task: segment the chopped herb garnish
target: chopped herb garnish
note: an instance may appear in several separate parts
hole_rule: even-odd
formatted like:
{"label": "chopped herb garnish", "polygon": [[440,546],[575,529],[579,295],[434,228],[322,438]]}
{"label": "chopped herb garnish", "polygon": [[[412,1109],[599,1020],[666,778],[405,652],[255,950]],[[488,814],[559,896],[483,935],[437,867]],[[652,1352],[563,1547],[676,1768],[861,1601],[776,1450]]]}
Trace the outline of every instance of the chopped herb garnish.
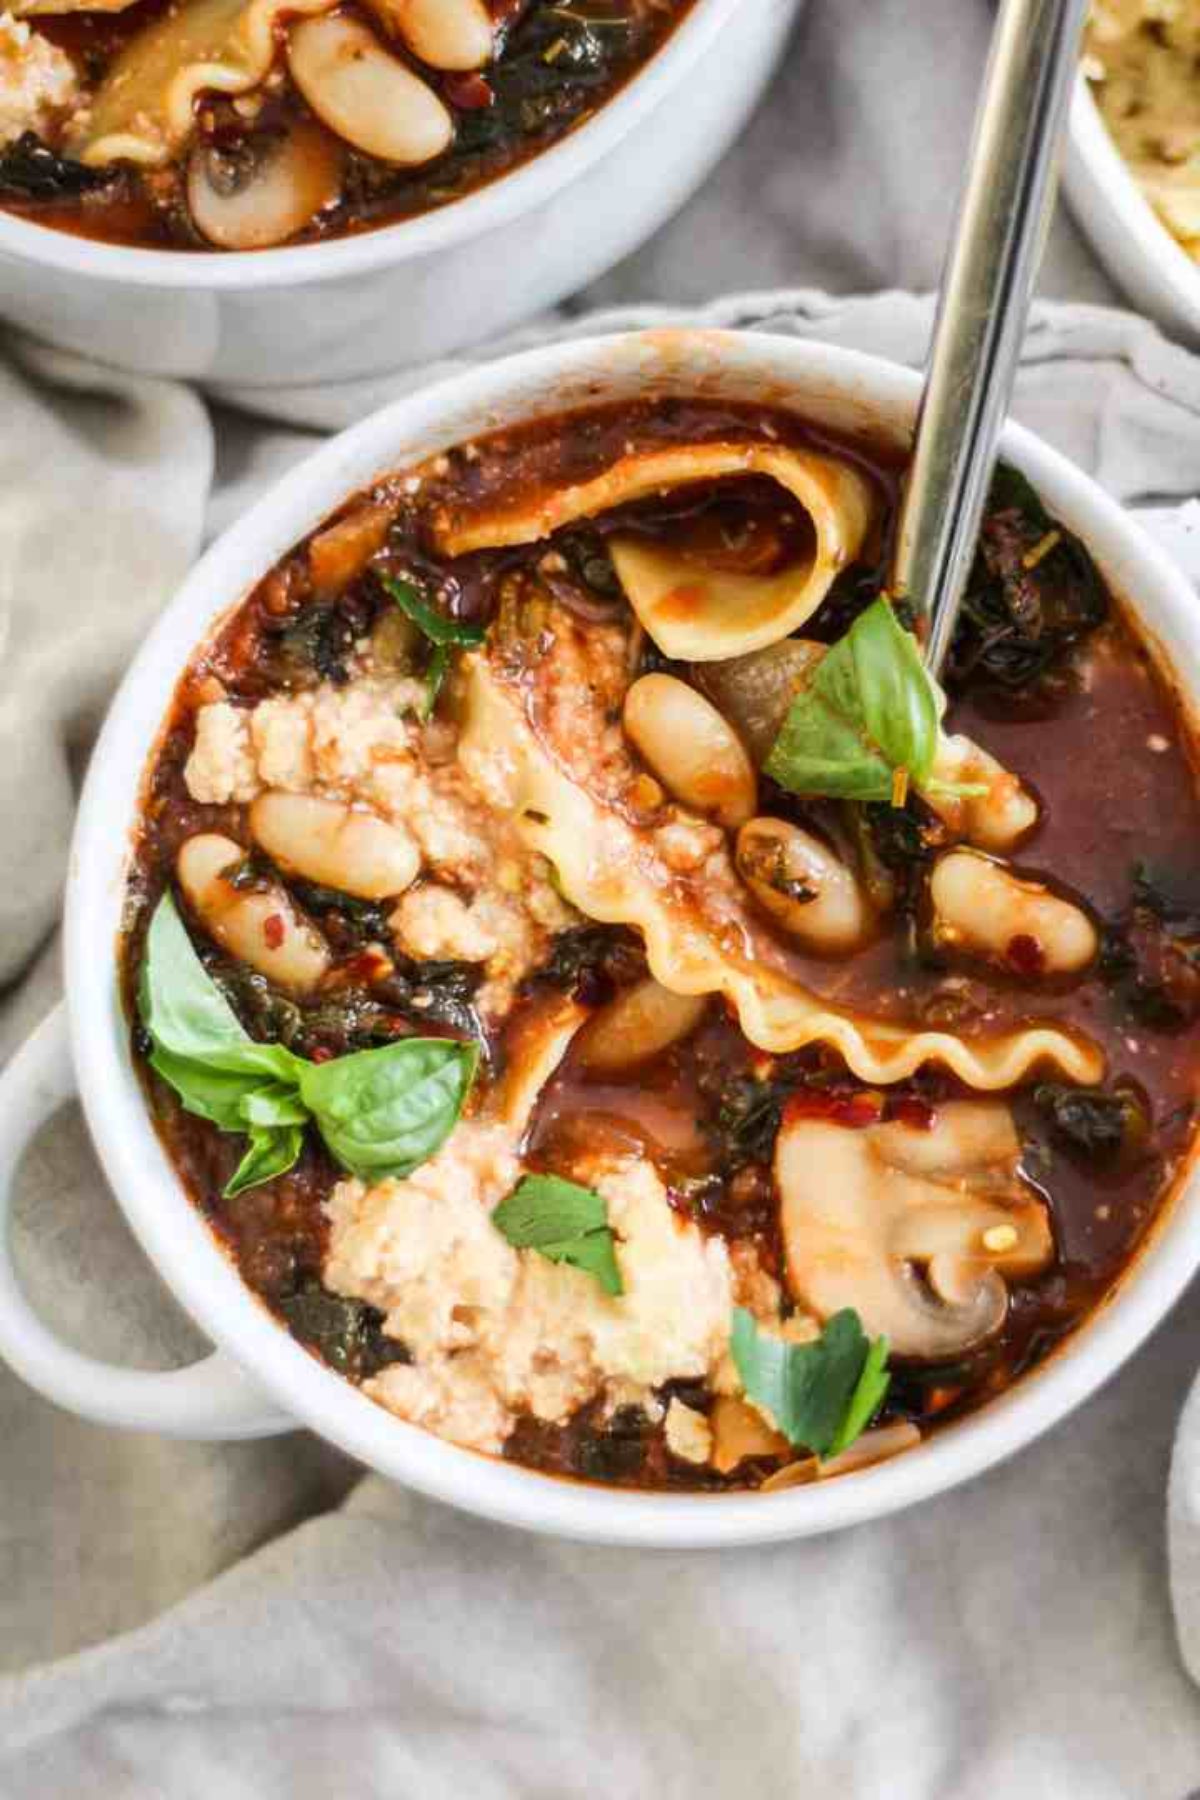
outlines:
{"label": "chopped herb garnish", "polygon": [[476,647],[484,642],[485,632],[481,625],[453,619],[439,611],[422,598],[414,583],[381,575],[382,585],[401,610],[433,645],[441,647]]}
{"label": "chopped herb garnish", "polygon": [[593,1276],[607,1293],[616,1297],[624,1292],[604,1199],[597,1192],[555,1175],[529,1175],[495,1208],[491,1219],[513,1248],[532,1248],[552,1262],[564,1262]]}
{"label": "chopped herb garnish", "polygon": [[760,1329],[751,1313],[736,1307],[733,1316],[731,1353],[748,1398],[768,1413],[781,1433],[794,1445],[826,1458],[846,1450],[872,1422],[886,1395],[890,1380],[886,1372],[887,1338],[867,1339],[857,1312],[846,1308],[830,1318],[818,1340],[800,1345]]}
{"label": "chopped herb garnish", "polygon": [[808,795],[897,804],[909,786],[929,785],[939,742],[939,696],[912,635],[899,624],[888,601],[881,597],[860,614],[848,631],[817,664],[810,678],[792,703],[765,765],[766,772],[788,790]]}
{"label": "chopped herb garnish", "polygon": [[483,643],[486,633],[482,626],[449,618],[423,599],[413,582],[381,575],[381,584],[408,619],[416,625],[431,646],[424,672],[426,690],[420,713],[421,722],[425,722],[431,717],[451,666],[454,649],[476,647]]}
{"label": "chopped herb garnish", "polygon": [[330,1152],[344,1169],[366,1180],[405,1176],[434,1154],[456,1123],[477,1068],[479,1048],[449,1039],[410,1037],[377,1049],[358,1052],[317,1065],[277,1043],[261,1043],[251,1038],[200,960],[169,893],[164,895],[151,920],[139,985],[139,1013],[151,1043],[150,1065],[175,1091],[185,1109],[228,1133],[246,1135],[249,1147],[224,1192],[228,1197],[286,1173],[300,1156],[306,1125],[314,1123]]}

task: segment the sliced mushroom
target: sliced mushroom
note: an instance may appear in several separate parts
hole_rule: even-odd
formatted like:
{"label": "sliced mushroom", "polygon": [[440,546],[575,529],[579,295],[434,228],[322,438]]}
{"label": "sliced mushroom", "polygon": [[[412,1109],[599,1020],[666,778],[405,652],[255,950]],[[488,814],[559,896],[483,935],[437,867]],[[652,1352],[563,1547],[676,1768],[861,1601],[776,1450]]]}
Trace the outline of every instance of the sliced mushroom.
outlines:
{"label": "sliced mushroom", "polygon": [[690,1035],[699,1023],[708,1003],[707,996],[678,995],[649,977],[622,991],[596,1014],[582,1034],[577,1052],[582,1067],[598,1072],[614,1072],[649,1061]]}
{"label": "sliced mushroom", "polygon": [[726,718],[738,728],[759,764],[766,760],[794,698],[825,653],[827,646],[801,639],[791,638],[725,661],[693,664],[690,677]]}
{"label": "sliced mushroom", "polygon": [[455,134],[452,116],[429,86],[382,46],[373,33],[348,15],[334,14],[306,19],[292,26],[287,43],[290,74],[311,108],[334,133],[367,155],[403,166],[416,166],[432,160],[448,148]]}
{"label": "sliced mushroom", "polygon": [[753,813],[757,789],[756,775],[747,751],[731,725],[703,695],[678,677],[657,673],[644,676],[632,684],[625,698],[624,723],[626,732],[643,759],[676,798],[699,812],[710,813],[722,824],[735,829]]}
{"label": "sliced mushroom", "polygon": [[1047,1211],[1019,1174],[1020,1143],[1007,1105],[998,1101],[952,1101],[939,1108],[929,1129],[897,1122],[858,1126],[803,1115],[786,1120],[777,1140],[775,1163],[789,1286],[798,1301],[824,1321],[846,1306],[857,1310],[869,1335],[886,1335],[893,1351],[904,1358],[937,1359],[961,1354],[1000,1330],[1007,1313],[1006,1274],[1023,1276],[1048,1266],[1053,1248]]}
{"label": "sliced mushroom", "polygon": [[232,153],[204,141],[194,146],[187,165],[187,202],[192,221],[203,237],[221,249],[239,250],[262,249],[286,242],[340,196],[343,152],[316,124],[299,122],[283,134],[264,134]]}
{"label": "sliced mushroom", "polygon": [[878,1426],[867,1432],[846,1450],[831,1458],[818,1461],[815,1472],[818,1479],[826,1479],[847,1474],[893,1458],[917,1447],[921,1441],[921,1431],[912,1421],[898,1421],[889,1425]]}
{"label": "sliced mushroom", "polygon": [[736,853],[737,871],[763,909],[807,949],[819,955],[843,955],[862,945],[872,935],[874,916],[854,875],[825,843],[791,822],[764,816],[749,821],[738,834]]}
{"label": "sliced mushroom", "polygon": [[231,884],[226,874],[246,857],[242,846],[221,834],[205,833],[187,839],[178,852],[176,867],[182,891],[213,940],[279,986],[295,993],[313,990],[327,970],[331,959],[327,944],[310,922],[298,914],[284,888],[242,889]]}
{"label": "sliced mushroom", "polygon": [[403,39],[413,53],[432,68],[452,72],[479,70],[491,60],[494,48],[492,20],[482,0],[369,0],[372,10],[389,31]]}
{"label": "sliced mushroom", "polygon": [[1083,909],[1051,893],[1039,883],[1019,878],[1002,864],[973,851],[956,850],[939,858],[930,882],[934,942],[944,949],[959,949],[1002,965],[1007,972],[1028,979],[1077,973],[1094,960],[1100,946],[1097,931]]}

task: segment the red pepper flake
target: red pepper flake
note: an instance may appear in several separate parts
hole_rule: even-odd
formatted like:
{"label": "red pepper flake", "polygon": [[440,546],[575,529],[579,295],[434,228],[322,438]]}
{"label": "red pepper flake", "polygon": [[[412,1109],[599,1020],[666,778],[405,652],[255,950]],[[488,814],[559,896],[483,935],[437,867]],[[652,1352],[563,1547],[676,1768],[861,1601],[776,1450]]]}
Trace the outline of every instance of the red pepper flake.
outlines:
{"label": "red pepper flake", "polygon": [[1045,959],[1043,948],[1037,939],[1028,934],[1017,934],[1009,942],[1006,953],[1009,964],[1017,973],[1025,977],[1036,977],[1044,971]]}
{"label": "red pepper flake", "polygon": [[880,1094],[867,1090],[805,1088],[790,1097],[783,1110],[783,1123],[789,1124],[802,1119],[821,1119],[839,1125],[855,1128],[865,1128],[879,1123],[883,1116],[884,1102]]}
{"label": "red pepper flake", "polygon": [[483,76],[478,71],[447,75],[443,83],[443,91],[452,106],[463,111],[484,110],[495,105],[495,92]]}
{"label": "red pepper flake", "polygon": [[263,922],[263,934],[267,947],[272,950],[277,950],[282,946],[286,933],[285,922],[282,915],[276,913],[268,916]]}
{"label": "red pepper flake", "polygon": [[936,1109],[927,1101],[916,1096],[899,1096],[890,1103],[889,1115],[892,1121],[903,1124],[912,1129],[924,1131],[933,1130],[937,1117]]}

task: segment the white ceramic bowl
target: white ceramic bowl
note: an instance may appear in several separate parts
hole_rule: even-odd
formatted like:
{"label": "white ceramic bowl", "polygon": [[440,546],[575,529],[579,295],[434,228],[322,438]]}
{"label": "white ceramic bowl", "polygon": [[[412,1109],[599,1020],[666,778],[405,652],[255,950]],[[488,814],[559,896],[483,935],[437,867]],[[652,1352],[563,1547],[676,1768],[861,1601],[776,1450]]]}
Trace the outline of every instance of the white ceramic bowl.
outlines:
{"label": "white ceramic bowl", "polygon": [[0,212],[0,314],[44,340],[125,369],[246,389],[342,381],[429,360],[497,333],[584,285],[647,238],[696,188],[742,128],[776,65],[801,0],[700,0],[657,55],[590,121],[508,176],[437,211],[377,231],[316,244],[228,255],[145,250],[90,241]]}
{"label": "white ceramic bowl", "polygon": [[1073,102],[1063,172],[1063,185],[1073,211],[1114,281],[1169,333],[1187,342],[1200,342],[1200,268],[1180,246],[1147,202],[1109,133],[1086,81],[1080,76]]}
{"label": "white ceramic bowl", "polygon": [[[290,548],[346,498],[380,477],[481,432],[603,399],[676,394],[783,403],[836,430],[868,428],[907,443],[919,389],[914,373],[852,353],[769,335],[659,331],[545,349],[487,367],[402,401],[334,440],[293,473],[208,552],[155,628],[123,683],[95,750],[80,808],[67,891],[66,964],[69,1022],[54,1014],[0,1080],[0,1247],[6,1243],[13,1168],[36,1126],[77,1086],[101,1160],[134,1232],[173,1293],[220,1350],[188,1371],[167,1374],[115,1370],[60,1345],[34,1315],[18,1289],[6,1249],[0,1255],[0,1353],[40,1392],[93,1420],[195,1436],[252,1435],[302,1422],[394,1480],[506,1523],[593,1540],[671,1546],[731,1545],[816,1533],[885,1513],[948,1488],[1030,1441],[1101,1385],[1163,1315],[1200,1263],[1200,1187],[1191,1181],[1117,1294],[1063,1352],[986,1408],[895,1461],[824,1484],[771,1494],[681,1495],[612,1491],[559,1480],[457,1448],[391,1416],[311,1357],[247,1290],[185,1193],[154,1131],[131,1062],[129,1036],[112,973],[139,784],[179,674],[219,618]],[[1129,596],[1189,695],[1200,696],[1200,620],[1188,582],[1092,482],[1026,432],[1010,426],[1002,452],[1029,475],[1051,509],[1086,540],[1116,591]]]}

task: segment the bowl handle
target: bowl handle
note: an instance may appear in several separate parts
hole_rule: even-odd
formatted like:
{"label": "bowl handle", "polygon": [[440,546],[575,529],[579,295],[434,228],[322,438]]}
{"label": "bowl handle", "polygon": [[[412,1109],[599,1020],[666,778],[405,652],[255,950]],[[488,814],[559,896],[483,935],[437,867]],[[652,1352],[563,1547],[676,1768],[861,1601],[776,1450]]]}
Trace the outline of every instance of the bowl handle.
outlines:
{"label": "bowl handle", "polygon": [[187,1368],[170,1371],[139,1371],[96,1360],[60,1341],[34,1313],[18,1283],[9,1244],[14,1181],[22,1156],[40,1126],[77,1091],[64,1007],[60,1004],[31,1036],[0,1078],[0,1355],[35,1391],[69,1410],[94,1422],[190,1439],[256,1438],[296,1428],[297,1421],[282,1411],[247,1378],[233,1360],[218,1350]]}

